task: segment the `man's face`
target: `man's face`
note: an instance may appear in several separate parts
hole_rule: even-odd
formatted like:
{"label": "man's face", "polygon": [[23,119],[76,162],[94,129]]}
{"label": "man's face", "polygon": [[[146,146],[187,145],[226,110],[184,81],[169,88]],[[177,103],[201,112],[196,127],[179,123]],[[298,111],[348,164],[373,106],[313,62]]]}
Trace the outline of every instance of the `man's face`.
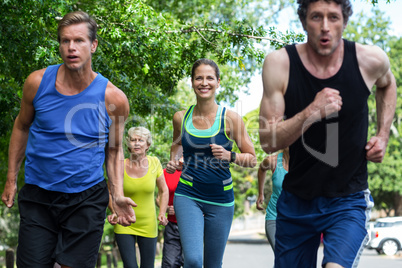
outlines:
{"label": "man's face", "polygon": [[91,56],[95,51],[97,47],[97,39],[91,42],[89,36],[89,31],[88,27],[86,23],[82,23],[66,26],[60,29],[60,41],[59,50],[64,63],[68,69],[73,70],[78,70],[87,65],[87,64],[91,65]]}
{"label": "man's face", "polygon": [[322,56],[327,56],[332,54],[339,45],[341,43],[343,30],[346,26],[342,13],[342,7],[334,2],[326,2],[322,0],[315,2],[309,4],[307,12],[306,21],[302,24],[308,36],[308,40],[307,43],[312,47],[315,52]]}

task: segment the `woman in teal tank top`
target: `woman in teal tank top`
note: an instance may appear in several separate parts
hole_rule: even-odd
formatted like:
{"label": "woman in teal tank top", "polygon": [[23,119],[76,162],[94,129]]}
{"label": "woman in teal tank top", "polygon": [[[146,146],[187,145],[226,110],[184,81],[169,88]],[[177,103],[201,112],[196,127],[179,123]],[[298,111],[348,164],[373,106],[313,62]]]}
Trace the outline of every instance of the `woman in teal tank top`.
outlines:
{"label": "woman in teal tank top", "polygon": [[[215,101],[215,93],[220,84],[219,69],[214,61],[206,59],[200,59],[194,63],[192,70],[192,86],[196,95],[197,104],[184,111],[178,111],[173,118],[173,143],[171,149],[171,161],[167,164],[166,171],[172,173],[179,169],[179,158],[183,155],[184,160],[182,173],[174,196],[174,205],[184,256],[184,268],[217,268],[222,267],[222,260],[234,213],[234,202],[233,185],[229,167],[231,162],[244,167],[254,167],[256,163],[254,147],[248,135],[242,118],[236,113],[219,106]],[[237,143],[240,153],[232,152],[233,141]]]}
{"label": "woman in teal tank top", "polygon": [[259,195],[256,204],[258,210],[264,210],[263,204],[264,202],[264,187],[266,174],[267,170],[272,170],[272,193],[268,205],[266,209],[266,214],[265,229],[267,238],[270,244],[273,251],[275,247],[276,217],[277,216],[276,207],[277,201],[282,191],[282,184],[285,176],[288,172],[289,160],[289,148],[285,149],[277,154],[272,154],[267,156],[261,163],[259,167],[258,174],[258,185]]}

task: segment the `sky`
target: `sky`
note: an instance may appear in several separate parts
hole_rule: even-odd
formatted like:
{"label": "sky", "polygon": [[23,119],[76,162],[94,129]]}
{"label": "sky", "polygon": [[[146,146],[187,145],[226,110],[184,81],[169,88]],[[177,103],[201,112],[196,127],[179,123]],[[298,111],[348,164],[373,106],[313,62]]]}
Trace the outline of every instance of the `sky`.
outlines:
{"label": "sky", "polygon": [[[246,95],[245,93],[239,93],[239,100],[232,109],[242,116],[255,109],[260,105],[262,94],[262,80],[260,70],[252,79],[248,87],[250,95]],[[386,4],[384,0],[379,0],[380,3],[378,5],[381,11],[385,12],[385,16],[389,17],[391,22],[391,29],[388,34],[397,36],[402,37],[402,0],[391,0],[391,4]],[[370,13],[372,6],[370,3],[365,0],[353,0],[351,1],[353,8],[353,14],[351,20],[355,19],[358,13],[362,11],[366,13]],[[289,24],[285,22],[277,26],[278,30],[285,31]]]}

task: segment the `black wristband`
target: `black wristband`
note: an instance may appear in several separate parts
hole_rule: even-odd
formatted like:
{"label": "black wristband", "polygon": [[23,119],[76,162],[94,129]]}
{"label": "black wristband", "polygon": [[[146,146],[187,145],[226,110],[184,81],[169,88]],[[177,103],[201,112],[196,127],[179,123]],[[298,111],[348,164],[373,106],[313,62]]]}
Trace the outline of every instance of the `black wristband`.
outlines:
{"label": "black wristband", "polygon": [[233,163],[236,159],[236,153],[232,151],[231,150],[231,154],[230,163]]}

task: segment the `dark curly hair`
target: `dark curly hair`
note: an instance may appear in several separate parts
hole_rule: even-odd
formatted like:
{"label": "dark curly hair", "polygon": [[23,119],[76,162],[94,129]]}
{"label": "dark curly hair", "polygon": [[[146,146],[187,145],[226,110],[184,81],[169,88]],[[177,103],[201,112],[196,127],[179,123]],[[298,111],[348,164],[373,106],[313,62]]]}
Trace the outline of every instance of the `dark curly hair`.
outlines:
{"label": "dark curly hair", "polygon": [[[353,13],[352,6],[349,0],[323,0],[324,1],[330,3],[330,2],[334,2],[342,7],[342,12],[345,23],[347,23],[349,18]],[[297,13],[298,13],[299,18],[302,23],[305,23],[306,19],[308,6],[313,2],[322,1],[322,0],[297,0],[298,5],[299,5]]]}

